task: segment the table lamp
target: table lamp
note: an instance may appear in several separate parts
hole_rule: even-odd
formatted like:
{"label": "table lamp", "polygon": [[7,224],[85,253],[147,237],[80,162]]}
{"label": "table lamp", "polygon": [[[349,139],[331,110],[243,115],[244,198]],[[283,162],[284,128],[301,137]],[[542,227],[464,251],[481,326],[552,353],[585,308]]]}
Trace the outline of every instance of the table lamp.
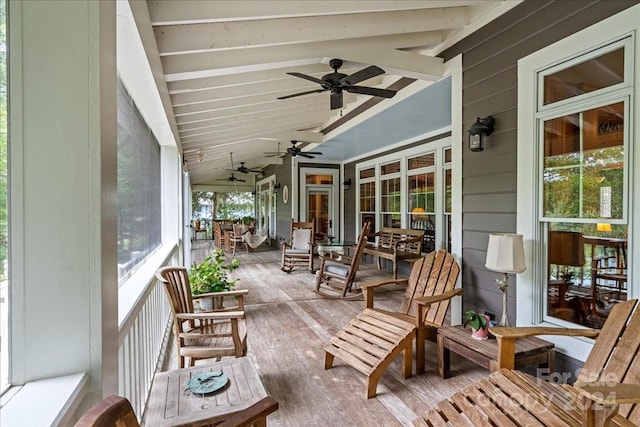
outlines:
{"label": "table lamp", "polygon": [[502,318],[498,326],[510,326],[508,319],[507,304],[508,273],[520,273],[525,271],[523,236],[519,234],[506,234],[490,234],[489,237],[485,267],[491,270],[503,273],[503,279],[495,279],[498,285],[503,294],[503,309]]}

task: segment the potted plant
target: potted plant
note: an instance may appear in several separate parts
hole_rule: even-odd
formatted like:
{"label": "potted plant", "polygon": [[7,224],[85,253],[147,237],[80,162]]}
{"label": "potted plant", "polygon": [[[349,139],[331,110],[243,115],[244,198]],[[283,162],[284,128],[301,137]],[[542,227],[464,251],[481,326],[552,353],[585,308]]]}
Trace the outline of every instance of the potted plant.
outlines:
{"label": "potted plant", "polygon": [[481,315],[472,310],[470,310],[465,313],[464,318],[464,327],[470,325],[472,329],[472,337],[479,340],[486,340],[488,337],[488,327],[489,317],[483,314]]}
{"label": "potted plant", "polygon": [[[191,267],[188,273],[192,294],[197,296],[202,294],[220,292],[232,290],[235,286],[237,279],[230,279],[228,273],[238,268],[240,264],[238,259],[234,258],[229,262],[226,261],[226,257],[223,250],[217,249],[213,251],[211,256],[207,258],[200,264],[196,264]],[[213,307],[213,299],[199,299],[201,309],[210,311]]]}

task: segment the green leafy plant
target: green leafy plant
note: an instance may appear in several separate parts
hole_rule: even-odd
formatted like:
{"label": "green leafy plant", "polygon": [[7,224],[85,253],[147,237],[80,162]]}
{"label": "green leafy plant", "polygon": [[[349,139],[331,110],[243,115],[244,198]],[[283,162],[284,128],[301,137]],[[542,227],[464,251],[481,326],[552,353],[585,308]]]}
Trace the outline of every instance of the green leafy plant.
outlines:
{"label": "green leafy plant", "polygon": [[237,279],[230,279],[228,273],[236,269],[240,266],[240,262],[237,258],[233,258],[230,262],[227,262],[224,252],[220,248],[213,251],[211,256],[205,259],[203,263],[192,266],[188,273],[192,294],[197,295],[214,292],[220,292],[232,290],[235,286]]}
{"label": "green leafy plant", "polygon": [[468,327],[466,326],[469,325],[475,330],[482,329],[487,329],[487,319],[484,315],[480,315],[471,309],[465,313],[464,318],[464,327]]}

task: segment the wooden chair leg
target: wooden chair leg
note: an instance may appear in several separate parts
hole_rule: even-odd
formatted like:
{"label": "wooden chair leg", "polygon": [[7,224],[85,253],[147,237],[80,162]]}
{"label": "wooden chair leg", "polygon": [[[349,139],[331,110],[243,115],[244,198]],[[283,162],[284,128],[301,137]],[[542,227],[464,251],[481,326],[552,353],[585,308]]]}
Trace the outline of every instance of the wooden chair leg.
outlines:
{"label": "wooden chair leg", "polygon": [[405,348],[403,352],[403,373],[405,379],[412,377],[412,365],[413,361],[412,344],[410,341],[409,343]]}
{"label": "wooden chair leg", "polygon": [[425,372],[425,333],[423,328],[418,328],[416,332],[416,363],[417,373],[421,374]]}
{"label": "wooden chair leg", "polygon": [[333,365],[334,359],[334,355],[328,352],[325,352],[325,363],[324,368],[325,370],[330,369]]}
{"label": "wooden chair leg", "polygon": [[370,376],[368,380],[367,391],[367,399],[372,398],[376,396],[377,392],[377,387],[380,377],[380,375],[374,375],[377,373],[375,373]]}

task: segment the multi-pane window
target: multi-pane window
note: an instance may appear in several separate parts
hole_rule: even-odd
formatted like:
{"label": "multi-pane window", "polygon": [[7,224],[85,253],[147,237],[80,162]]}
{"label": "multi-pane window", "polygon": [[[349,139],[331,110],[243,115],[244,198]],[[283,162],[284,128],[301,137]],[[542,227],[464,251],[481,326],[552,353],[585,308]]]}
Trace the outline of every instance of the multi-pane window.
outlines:
{"label": "multi-pane window", "polygon": [[359,176],[360,180],[359,189],[360,196],[359,200],[360,222],[362,224],[367,221],[372,222],[372,227],[375,227],[376,195],[375,168],[368,168],[360,171]]}
{"label": "multi-pane window", "polygon": [[428,252],[441,248],[451,250],[451,193],[452,185],[450,140],[445,138],[363,163],[357,171],[360,225],[366,220],[372,221],[376,229],[386,227],[424,230],[423,251]]}
{"label": "multi-pane window", "polygon": [[402,195],[400,177],[400,161],[396,161],[381,166],[381,178],[380,182],[381,188],[381,223],[383,227],[388,227],[401,228],[401,199]]}
{"label": "multi-pane window", "polygon": [[423,245],[423,249],[427,252],[432,252],[435,248],[435,225],[436,203],[436,185],[435,162],[435,152],[414,156],[407,159],[407,171],[408,203],[407,205],[410,228],[415,229],[420,229],[425,231],[425,237]]}
{"label": "multi-pane window", "polygon": [[625,49],[629,48],[623,41],[589,53],[556,66],[540,74],[542,85],[538,116],[541,151],[541,169],[540,218],[547,244],[547,273],[546,315],[591,327],[601,327],[614,303],[627,299],[627,259],[628,233],[626,189],[628,185],[628,123],[631,88],[625,89]]}

